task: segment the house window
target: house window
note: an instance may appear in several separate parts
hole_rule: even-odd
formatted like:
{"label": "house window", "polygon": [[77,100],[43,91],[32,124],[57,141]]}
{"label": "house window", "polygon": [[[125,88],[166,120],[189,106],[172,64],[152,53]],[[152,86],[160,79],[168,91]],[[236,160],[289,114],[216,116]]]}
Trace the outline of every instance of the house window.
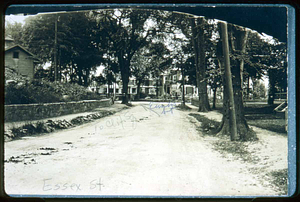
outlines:
{"label": "house window", "polygon": [[132,88],[132,93],[135,94],[136,94],[136,88]]}
{"label": "house window", "polygon": [[145,86],[149,86],[149,80],[146,80],[145,82]]}
{"label": "house window", "polygon": [[177,79],[177,75],[173,75],[173,81],[176,81]]}
{"label": "house window", "polygon": [[13,52],[13,58],[18,59],[19,57],[19,52]]}

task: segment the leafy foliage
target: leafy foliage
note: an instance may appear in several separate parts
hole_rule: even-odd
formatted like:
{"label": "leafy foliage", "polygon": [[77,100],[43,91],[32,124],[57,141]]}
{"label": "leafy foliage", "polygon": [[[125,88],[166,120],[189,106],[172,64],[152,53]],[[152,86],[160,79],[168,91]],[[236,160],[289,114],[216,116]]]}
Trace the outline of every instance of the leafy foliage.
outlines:
{"label": "leafy foliage", "polygon": [[245,79],[250,77],[254,80],[262,78],[262,76],[268,76],[269,82],[269,98],[268,103],[273,105],[274,96],[276,92],[286,92],[287,88],[287,63],[286,44],[280,42],[276,39],[273,38],[271,42],[262,39],[260,35],[255,32],[250,32],[249,38],[249,42],[247,48],[247,56],[245,60],[245,68],[244,77]]}
{"label": "leafy foliage", "polygon": [[8,21],[6,21],[5,30],[5,35],[6,37],[10,36],[13,39],[15,44],[23,45],[22,35],[23,31],[23,27],[22,24],[17,22],[11,23]]}
{"label": "leafy foliage", "polygon": [[148,46],[140,49],[133,57],[131,63],[131,71],[132,75],[137,79],[138,85],[140,85],[144,83],[146,79],[149,79],[151,74],[154,75],[154,70],[159,76],[159,73],[163,72],[165,69],[170,68],[172,62],[172,58],[168,57],[170,52],[164,44],[160,42],[156,43],[150,44]]}
{"label": "leafy foliage", "polygon": [[[53,64],[54,59],[55,31],[55,24],[57,20],[57,37],[59,65],[61,69],[61,80],[86,86],[94,79],[91,74],[100,63],[106,67],[107,74],[101,75],[108,78],[97,78],[102,83],[115,80],[116,74],[121,73],[121,78],[125,95],[130,75],[147,77],[149,67],[153,68],[153,76],[159,76],[161,66],[168,67],[172,58],[173,66],[176,62],[178,67],[184,69],[184,74],[189,76],[188,83],[196,85],[195,58],[195,52],[192,46],[192,27],[189,19],[195,18],[197,33],[193,38],[197,39],[202,29],[204,37],[200,42],[205,51],[205,61],[202,65],[206,69],[202,79],[215,90],[222,85],[220,66],[220,55],[221,51],[217,21],[203,18],[203,23],[198,23],[199,19],[195,16],[157,10],[135,9],[106,9],[91,11],[36,15],[27,19],[24,26],[18,23],[6,25],[6,32],[18,43],[22,45],[42,59],[44,63],[49,62]],[[247,82],[247,78],[259,79],[266,74],[270,77],[270,92],[286,90],[287,78],[286,44],[282,43],[275,39],[273,43],[263,40],[258,33],[250,31],[249,34],[247,48],[244,53],[237,50],[231,52],[232,65],[236,61],[244,61],[243,80]],[[37,78],[46,78],[52,82],[54,76],[53,67],[48,70],[38,69]],[[182,49],[169,48],[169,53],[165,53],[165,47],[169,43],[179,43]],[[184,59],[179,63],[179,56]]]}
{"label": "leafy foliage", "polygon": [[142,48],[149,44],[159,36],[163,28],[161,18],[160,11],[148,10],[124,9],[113,9],[111,10],[104,10],[92,11],[90,14],[91,18],[96,20],[97,26],[93,33],[95,45],[100,49],[103,50],[103,57],[107,65],[112,67],[117,66],[118,71],[120,71],[122,80],[124,96],[123,99],[123,103],[128,103],[128,88],[129,78],[132,73],[131,64],[133,56]]}
{"label": "leafy foliage", "polygon": [[89,91],[84,87],[77,84],[51,82],[43,80],[33,80],[33,81],[22,83],[10,83],[5,86],[5,104],[20,104],[43,103],[49,103],[56,102],[71,101],[88,100],[101,99],[98,95],[93,93]]}
{"label": "leafy foliage", "polygon": [[5,78],[6,82],[12,81],[13,82],[25,82],[29,81],[29,78],[20,74],[19,73],[15,67],[7,66],[5,66]]}
{"label": "leafy foliage", "polygon": [[[27,19],[22,37],[25,46],[32,52],[42,59],[44,63],[50,62],[54,65],[55,43],[55,24],[57,21],[57,42],[58,46],[56,48],[59,58],[58,62],[61,69],[61,74],[64,73],[65,79],[70,78],[72,82],[77,82],[78,84],[88,86],[89,82],[90,72],[94,70],[96,66],[102,63],[103,59],[99,53],[99,49],[92,43],[91,33],[95,30],[95,21],[88,16],[88,12],[79,12],[77,13],[66,13],[54,14],[38,15]],[[49,73],[50,80],[53,80],[53,67]]]}

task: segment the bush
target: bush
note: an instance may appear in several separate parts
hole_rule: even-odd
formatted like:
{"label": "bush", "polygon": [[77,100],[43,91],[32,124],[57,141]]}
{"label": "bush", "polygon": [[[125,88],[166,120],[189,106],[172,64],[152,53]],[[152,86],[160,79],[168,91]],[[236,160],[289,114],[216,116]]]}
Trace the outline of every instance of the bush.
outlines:
{"label": "bush", "polygon": [[5,86],[5,104],[21,104],[40,103],[44,103],[57,102],[62,101],[60,95],[55,93],[55,92],[43,87],[39,87],[32,84],[31,83],[19,84],[12,83]]}
{"label": "bush", "polygon": [[77,84],[63,83],[51,82],[43,80],[31,80],[33,81],[14,83],[10,83],[6,84],[5,89],[5,104],[20,104],[43,103],[48,103],[68,101],[91,100],[98,100],[100,99],[99,95],[89,91],[84,87]]}

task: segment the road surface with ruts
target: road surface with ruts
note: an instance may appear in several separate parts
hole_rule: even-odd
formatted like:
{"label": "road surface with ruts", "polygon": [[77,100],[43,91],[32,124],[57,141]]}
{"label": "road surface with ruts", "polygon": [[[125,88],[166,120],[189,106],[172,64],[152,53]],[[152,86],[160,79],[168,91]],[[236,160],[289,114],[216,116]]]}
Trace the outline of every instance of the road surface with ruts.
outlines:
{"label": "road surface with ruts", "polygon": [[29,137],[5,143],[5,192],[10,195],[96,195],[103,196],[107,195],[154,196],[198,196],[251,195],[277,195],[273,189],[260,183],[258,179],[246,169],[244,164],[237,161],[230,161],[222,156],[219,152],[213,149],[208,138],[202,135],[195,123],[195,119],[186,112],[175,109],[172,103],[165,103],[163,108],[159,103],[135,103],[133,107],[119,112],[113,115],[79,126],[70,129],[62,130],[36,137]]}

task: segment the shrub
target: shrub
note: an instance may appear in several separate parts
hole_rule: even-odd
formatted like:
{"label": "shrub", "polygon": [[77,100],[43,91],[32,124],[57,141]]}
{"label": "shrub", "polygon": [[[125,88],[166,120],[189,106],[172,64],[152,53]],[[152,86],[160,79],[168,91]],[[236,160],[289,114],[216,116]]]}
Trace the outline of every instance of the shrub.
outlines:
{"label": "shrub", "polygon": [[84,87],[77,84],[65,83],[52,82],[43,80],[33,80],[31,81],[15,83],[8,83],[5,87],[5,104],[20,104],[43,103],[48,103],[68,101],[91,100],[98,100],[100,99],[99,95],[89,91]]}
{"label": "shrub", "polygon": [[35,86],[34,84],[27,82],[24,84],[20,84],[12,83],[5,86],[5,104],[23,104],[38,103],[57,102],[61,101],[61,99],[60,95],[52,91],[47,89],[47,88]]}

